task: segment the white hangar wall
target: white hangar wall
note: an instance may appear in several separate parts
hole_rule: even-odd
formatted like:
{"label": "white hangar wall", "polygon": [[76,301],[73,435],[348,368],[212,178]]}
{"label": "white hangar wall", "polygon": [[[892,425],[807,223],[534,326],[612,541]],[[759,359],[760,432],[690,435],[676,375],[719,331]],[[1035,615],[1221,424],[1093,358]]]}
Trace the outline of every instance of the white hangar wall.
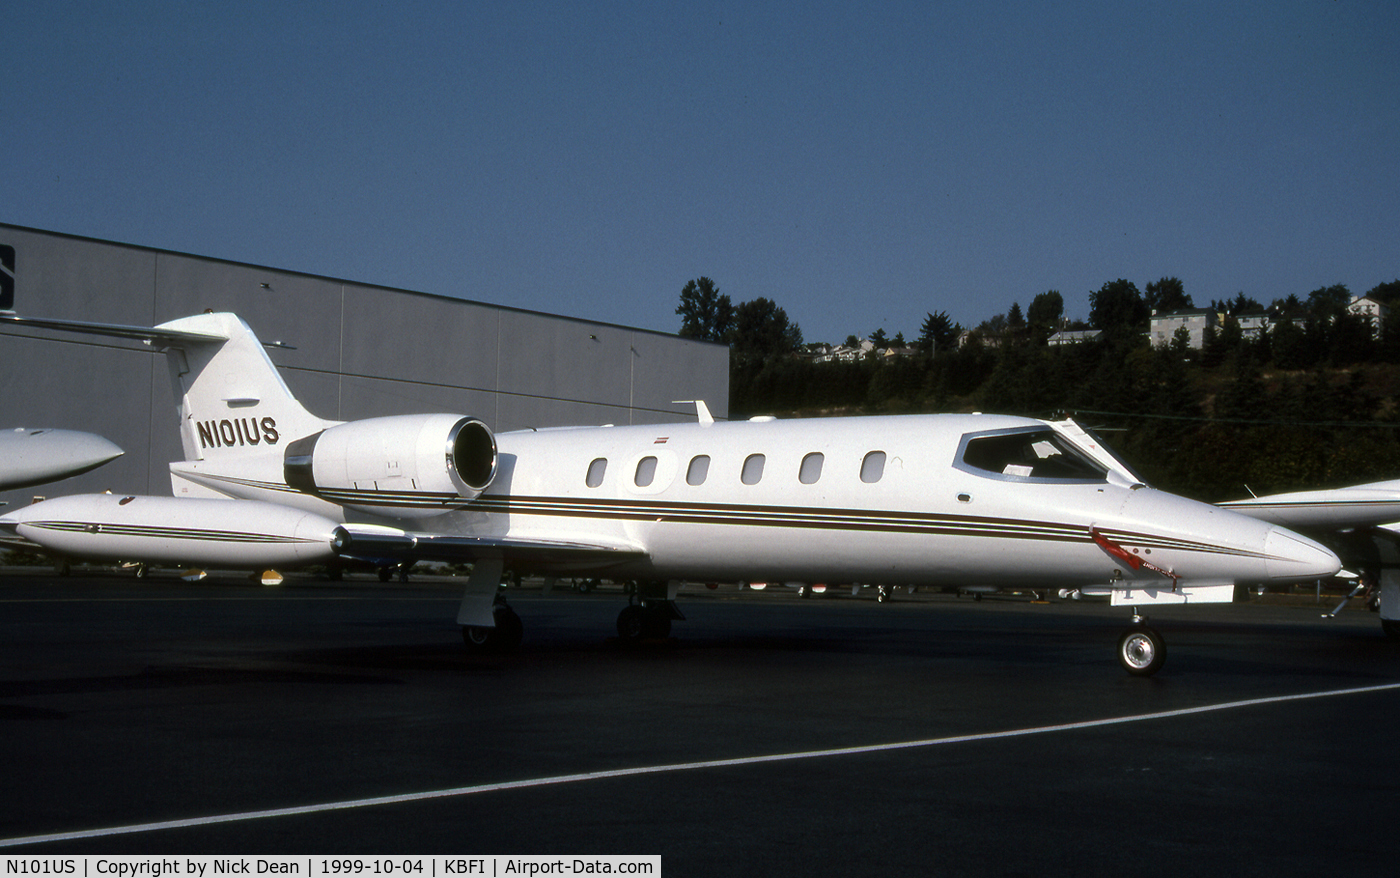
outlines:
{"label": "white hangar wall", "polygon": [[[280,340],[293,347],[268,349],[293,394],[316,415],[341,420],[420,412],[452,412],[479,417],[497,431],[546,426],[677,422],[695,418],[693,406],[672,404],[676,399],[704,399],[718,418],[728,413],[728,353],[725,347],[655,332],[208,258],[0,224],[0,248],[13,248],[13,308],[19,315],[148,326],[207,310],[237,312],[265,342]],[[2,326],[0,330],[0,427],[54,427],[97,432],[122,446],[126,455],[88,474],[59,483],[0,494],[0,501],[27,502],[31,496],[101,491],[169,494],[168,462],[181,458],[173,395],[164,357],[139,343]]]}

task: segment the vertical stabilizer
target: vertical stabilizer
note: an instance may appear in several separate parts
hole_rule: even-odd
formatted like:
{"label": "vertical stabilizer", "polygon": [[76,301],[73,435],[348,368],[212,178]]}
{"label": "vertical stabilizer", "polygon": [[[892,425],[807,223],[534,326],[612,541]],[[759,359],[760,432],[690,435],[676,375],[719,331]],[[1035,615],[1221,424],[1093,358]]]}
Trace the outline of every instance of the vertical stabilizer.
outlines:
{"label": "vertical stabilizer", "polygon": [[183,450],[187,461],[231,462],[272,452],[279,456],[287,443],[337,423],[315,417],[295,399],[250,327],[233,313],[205,313],[164,323],[154,329],[184,336],[158,339],[166,354],[178,410]]}

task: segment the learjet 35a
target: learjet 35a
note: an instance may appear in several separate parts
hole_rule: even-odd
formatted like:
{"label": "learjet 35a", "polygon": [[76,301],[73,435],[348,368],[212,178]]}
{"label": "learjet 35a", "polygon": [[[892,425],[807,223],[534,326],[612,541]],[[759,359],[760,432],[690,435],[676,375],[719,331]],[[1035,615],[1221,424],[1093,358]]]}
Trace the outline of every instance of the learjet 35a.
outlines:
{"label": "learjet 35a", "polygon": [[[51,499],[0,518],[6,529],[60,556],[258,568],[362,557],[475,562],[458,617],[469,647],[510,648],[521,640],[521,620],[497,595],[503,572],[590,576],[636,582],[633,598],[617,619],[623,638],[664,635],[681,615],[674,601],[680,581],[1107,587],[1130,604],[1231,601],[1235,585],[1309,580],[1336,574],[1341,564],[1328,548],[1276,525],[1152,489],[1071,423],[989,415],[937,415],[717,422],[700,403],[693,423],[528,430],[495,434],[480,420],[456,414],[402,415],[339,423],[318,418],[297,403],[248,325],[231,313],[206,313],[147,328],[10,318],[22,326],[138,337],[168,353],[185,459],[170,465],[174,497],[87,495]],[[1151,674],[1161,666],[1165,648],[1158,632],[1137,623],[1120,638],[1119,659],[1131,674]]]}

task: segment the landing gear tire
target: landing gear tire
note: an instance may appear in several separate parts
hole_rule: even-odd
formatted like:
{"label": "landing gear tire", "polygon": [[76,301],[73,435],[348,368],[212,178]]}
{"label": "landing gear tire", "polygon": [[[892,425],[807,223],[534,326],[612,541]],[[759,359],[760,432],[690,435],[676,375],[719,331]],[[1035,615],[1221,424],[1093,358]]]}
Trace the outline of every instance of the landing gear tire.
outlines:
{"label": "landing gear tire", "polygon": [[494,613],[495,627],[462,626],[463,641],[469,652],[480,654],[497,654],[511,652],[518,648],[523,638],[523,624],[518,615],[508,606],[496,606]]}
{"label": "landing gear tire", "polygon": [[1154,629],[1144,626],[1127,629],[1118,641],[1118,659],[1128,673],[1135,676],[1151,676],[1161,669],[1166,657],[1165,644],[1161,636]]}
{"label": "landing gear tire", "polygon": [[646,627],[646,612],[643,607],[636,605],[629,605],[621,610],[617,618],[617,631],[620,638],[626,642],[638,642],[643,638]]}
{"label": "landing gear tire", "polygon": [[617,619],[617,630],[620,639],[631,644],[646,640],[655,640],[667,638],[670,634],[672,621],[669,615],[661,608],[649,607],[634,604],[623,608]]}

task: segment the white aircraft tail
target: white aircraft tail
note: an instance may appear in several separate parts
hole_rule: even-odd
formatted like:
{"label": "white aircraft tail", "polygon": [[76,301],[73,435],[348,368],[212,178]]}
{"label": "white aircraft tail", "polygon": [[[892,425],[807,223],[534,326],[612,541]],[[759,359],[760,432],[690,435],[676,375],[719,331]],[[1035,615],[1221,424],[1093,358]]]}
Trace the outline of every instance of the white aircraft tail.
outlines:
{"label": "white aircraft tail", "polygon": [[253,455],[262,456],[273,450],[280,454],[289,442],[338,423],[317,418],[305,409],[294,397],[252,330],[233,313],[205,313],[168,322],[155,328],[153,340],[165,348],[177,405],[185,459],[230,462]]}

